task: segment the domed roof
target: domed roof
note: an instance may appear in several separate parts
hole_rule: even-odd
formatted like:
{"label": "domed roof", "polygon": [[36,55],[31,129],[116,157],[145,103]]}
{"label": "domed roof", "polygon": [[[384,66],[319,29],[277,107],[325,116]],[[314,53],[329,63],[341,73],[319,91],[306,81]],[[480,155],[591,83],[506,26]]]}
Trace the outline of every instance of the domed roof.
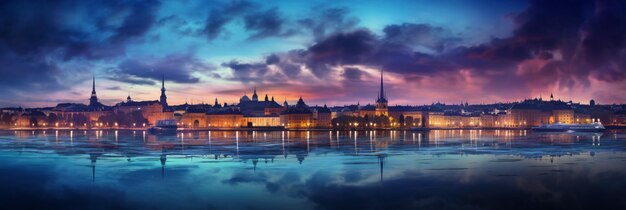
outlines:
{"label": "domed roof", "polygon": [[246,102],[250,101],[250,98],[246,95],[245,95],[240,98],[240,102]]}

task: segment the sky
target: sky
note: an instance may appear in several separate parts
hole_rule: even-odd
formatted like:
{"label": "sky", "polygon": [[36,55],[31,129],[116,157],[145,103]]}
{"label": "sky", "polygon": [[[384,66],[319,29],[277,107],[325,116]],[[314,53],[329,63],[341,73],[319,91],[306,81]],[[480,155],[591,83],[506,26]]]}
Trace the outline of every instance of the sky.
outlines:
{"label": "sky", "polygon": [[52,106],[62,102],[87,103],[91,90],[91,78],[95,75],[97,96],[103,104],[112,105],[123,100],[129,95],[135,100],[158,100],[160,93],[160,79],[164,75],[169,104],[196,103],[212,103],[217,97],[220,102],[236,103],[243,94],[250,96],[255,86],[261,98],[266,94],[278,101],[293,103],[301,96],[309,105],[320,104],[337,105],[374,103],[378,93],[380,71],[384,71],[385,89],[390,105],[422,105],[439,101],[450,104],[508,102],[537,97],[547,98],[552,92],[558,99],[586,103],[592,98],[599,103],[626,103],[626,2],[617,0],[512,1],[466,0],[420,1],[330,1],[322,0],[300,1],[191,1],[150,1],[116,0],[70,1],[0,0],[0,107],[13,106],[33,107]]}

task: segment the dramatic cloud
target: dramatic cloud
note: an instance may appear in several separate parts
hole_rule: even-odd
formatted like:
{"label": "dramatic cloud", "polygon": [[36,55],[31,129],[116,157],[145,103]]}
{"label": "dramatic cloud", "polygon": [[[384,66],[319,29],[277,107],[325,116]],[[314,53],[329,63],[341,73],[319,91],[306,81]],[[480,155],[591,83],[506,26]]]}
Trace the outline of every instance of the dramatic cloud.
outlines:
{"label": "dramatic cloud", "polygon": [[235,1],[231,1],[227,4],[220,7],[215,8],[211,10],[205,24],[204,28],[202,32],[206,35],[209,40],[212,40],[216,38],[221,34],[224,29],[224,26],[233,20],[233,19],[251,9],[253,3],[243,0],[237,0]]}
{"label": "dramatic cloud", "polygon": [[[16,100],[11,98],[43,98],[62,91],[84,93],[82,81],[93,73],[114,82],[106,87],[128,84],[154,85],[164,73],[167,79],[177,83],[196,84],[196,89],[169,98],[176,103],[210,92],[219,93],[251,85],[263,86],[286,95],[306,95],[320,102],[328,100],[344,103],[375,97],[378,71],[382,69],[389,73],[388,88],[392,103],[425,103],[435,99],[455,102],[474,98],[510,101],[552,92],[560,96],[619,103],[621,89],[626,79],[626,3],[618,0],[596,0],[508,2],[504,3],[460,2],[455,8],[434,3],[422,8],[419,2],[395,2],[384,4],[346,2],[334,5],[305,2],[296,4],[247,0],[205,2],[201,1],[88,1],[10,1],[0,1],[0,95],[0,105],[31,103],[30,99]],[[82,100],[88,96],[68,96],[68,100]],[[123,90],[109,90],[120,98]],[[438,11],[447,11],[449,15],[441,15]],[[476,13],[476,8],[489,8]],[[402,93],[393,99],[394,92]],[[330,90],[323,94],[316,90]]]}
{"label": "dramatic cloud", "polygon": [[284,31],[284,25],[285,19],[281,17],[278,11],[278,8],[274,7],[266,11],[252,14],[245,16],[245,26],[246,30],[254,32],[250,37],[251,39],[255,39],[273,36],[286,36],[290,35],[294,33],[294,31]]}
{"label": "dramatic cloud", "polygon": [[160,81],[164,75],[168,81],[172,81],[180,83],[197,83],[200,81],[198,77],[193,75],[195,72],[202,73],[210,71],[213,67],[188,54],[174,54],[162,58],[154,59],[127,59],[120,63],[117,68],[108,70],[114,75],[110,79],[136,84],[154,84],[149,79]]}
{"label": "dramatic cloud", "polygon": [[348,8],[324,8],[316,7],[312,9],[312,17],[299,20],[298,19],[298,23],[306,29],[309,29],[316,41],[325,37],[330,33],[334,33],[342,31],[348,31],[354,28],[358,24],[358,19],[348,16],[349,10]]}
{"label": "dramatic cloud", "polygon": [[455,43],[453,42],[459,38],[447,37],[446,33],[442,27],[434,27],[427,24],[417,24],[405,23],[400,25],[390,25],[384,28],[385,40],[390,42],[409,45],[423,47],[436,52],[442,52],[446,46]]}
{"label": "dramatic cloud", "polygon": [[[460,39],[442,27],[419,23],[408,23],[387,25],[382,31],[384,35],[380,36],[367,29],[357,29],[350,31],[340,31],[321,38],[303,50],[295,50],[287,53],[271,55],[271,64],[280,67],[283,61],[289,60],[291,65],[297,65],[310,70],[312,74],[321,79],[336,75],[342,66],[360,65],[381,69],[402,75],[408,83],[419,81],[410,78],[452,78],[456,77],[465,79],[442,81],[449,84],[462,83],[466,88],[472,85],[468,81],[480,82],[474,83],[477,93],[493,94],[494,98],[506,98],[506,96],[526,97],[537,92],[559,89],[569,91],[590,87],[590,78],[612,83],[623,82],[626,78],[624,62],[626,53],[626,10],[625,3],[618,1],[598,1],[594,6],[585,1],[573,1],[564,6],[562,2],[548,1],[534,1],[524,12],[510,16],[515,28],[511,37],[505,38],[495,38],[487,43],[465,46]],[[342,74],[348,79],[357,77],[356,70],[347,68]],[[264,68],[261,63],[256,68]],[[240,74],[240,78],[247,78]],[[504,88],[508,91],[500,91]]]}
{"label": "dramatic cloud", "polygon": [[227,67],[233,70],[234,79],[239,80],[245,83],[252,81],[260,81],[265,79],[264,76],[269,71],[265,63],[241,63],[237,61],[229,61],[231,62],[221,64],[223,67]]}

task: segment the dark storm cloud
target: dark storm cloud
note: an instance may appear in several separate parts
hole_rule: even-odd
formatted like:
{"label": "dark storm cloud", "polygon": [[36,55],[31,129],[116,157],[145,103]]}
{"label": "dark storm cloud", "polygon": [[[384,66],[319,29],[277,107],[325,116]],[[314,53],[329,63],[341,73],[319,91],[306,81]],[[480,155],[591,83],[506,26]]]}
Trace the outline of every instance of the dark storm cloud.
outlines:
{"label": "dark storm cloud", "polygon": [[294,17],[287,17],[282,14],[280,7],[273,7],[268,9],[264,9],[262,4],[248,1],[231,1],[226,4],[215,7],[210,11],[204,23],[204,27],[200,32],[211,41],[217,38],[226,31],[225,26],[230,23],[236,21],[241,20],[246,31],[250,33],[248,39],[252,40],[270,37],[285,37],[300,34],[312,35],[316,39],[324,37],[328,34],[352,29],[358,22],[357,18],[348,17],[349,10],[346,8],[340,8],[314,7],[306,18],[298,19],[291,19]]}
{"label": "dark storm cloud", "polygon": [[53,91],[63,89],[67,87],[59,81],[57,76],[62,73],[57,65],[53,62],[46,61],[44,56],[39,54],[27,55],[20,56],[14,53],[0,51],[0,93],[12,95],[15,92],[36,92]]}
{"label": "dark storm cloud", "polygon": [[316,7],[312,9],[311,17],[298,20],[298,24],[309,30],[313,36],[316,41],[323,38],[330,34],[339,32],[352,30],[357,24],[359,22],[356,18],[348,16],[350,10],[347,8],[326,8]]}
{"label": "dark storm cloud", "polygon": [[266,59],[266,64],[270,65],[272,64],[276,64],[280,62],[280,57],[275,54],[273,54],[269,56]]}
{"label": "dark storm cloud", "polygon": [[268,71],[267,64],[263,63],[243,63],[234,60],[227,63],[223,63],[222,66],[232,69],[233,73],[233,77],[232,79],[244,82],[244,83],[261,81],[265,79],[264,77]]}
{"label": "dark storm cloud", "polygon": [[[343,32],[334,34],[312,45],[305,50],[294,50],[280,55],[274,54],[270,56],[273,65],[279,66],[286,75],[289,75],[290,69],[300,69],[293,66],[296,65],[305,66],[311,70],[313,74],[319,78],[323,78],[328,76],[333,67],[344,65],[369,65],[383,68],[398,73],[411,73],[424,72],[428,73],[453,67],[453,63],[449,62],[444,62],[442,56],[436,55],[431,55],[414,51],[409,45],[391,42],[377,36],[368,30],[364,29],[361,29],[350,32]],[[256,68],[262,68],[262,64],[256,64]],[[244,70],[237,73],[246,73]],[[281,67],[291,67],[288,69]]]}
{"label": "dark storm cloud", "polygon": [[211,10],[206,20],[203,31],[202,32],[207,36],[208,40],[212,40],[216,38],[223,32],[224,26],[239,16],[245,13],[252,8],[253,4],[251,2],[243,0],[237,0],[235,1],[229,1],[227,4],[220,7],[217,7]]}
{"label": "dark storm cloud", "polygon": [[115,29],[115,34],[109,38],[115,42],[124,41],[128,39],[141,36],[147,32],[152,26],[155,22],[156,18],[156,11],[160,5],[160,2],[153,0],[147,0],[143,1],[138,1],[133,4],[128,6],[130,14],[125,17],[121,25]]}
{"label": "dark storm cloud", "polygon": [[363,75],[364,74],[360,69],[356,68],[344,68],[344,72],[343,75],[346,80],[353,81],[359,81]]}
{"label": "dark storm cloud", "polygon": [[265,11],[255,13],[244,16],[245,27],[247,31],[254,32],[250,35],[250,39],[255,39],[268,37],[281,36],[287,36],[296,33],[292,30],[285,31],[285,18],[281,17],[278,8],[274,7]]}
{"label": "dark storm cloud", "polygon": [[[558,84],[560,88],[584,87],[590,85],[589,77],[608,82],[621,82],[626,80],[626,23],[626,7],[623,1],[602,0],[595,3],[574,0],[566,2],[556,1],[532,1],[530,6],[522,12],[509,17],[515,27],[511,36],[504,38],[494,38],[487,43],[465,46],[458,44],[462,40],[446,30],[443,26],[435,26],[428,24],[406,23],[389,25],[384,28],[382,37],[365,28],[344,31],[340,30],[320,38],[305,49],[293,50],[287,53],[275,53],[280,58],[272,58],[272,64],[280,67],[286,60],[292,65],[306,66],[317,78],[324,78],[343,65],[364,65],[382,69],[403,75],[407,78],[417,78],[429,75],[457,74],[461,69],[468,69],[473,77],[487,82],[483,88],[490,90],[500,90],[506,86],[516,85],[516,90],[528,93],[532,89],[545,89]],[[336,11],[331,16],[344,17],[346,12]],[[302,20],[301,24],[314,26],[312,20]],[[505,94],[504,92],[493,91],[497,94]],[[420,47],[431,51],[422,51]],[[547,80],[537,78],[553,78]]]}
{"label": "dark storm cloud", "polygon": [[[2,50],[10,51],[21,55],[37,53],[58,53],[66,60],[76,57],[81,57],[91,59],[98,59],[122,55],[125,49],[124,42],[134,38],[140,37],[146,33],[154,23],[156,11],[161,4],[157,1],[134,1],[130,2],[124,1],[93,1],[86,3],[67,1],[2,1],[0,8],[0,41]],[[82,17],[86,28],[70,23],[75,20],[69,18],[67,14],[74,14]],[[119,13],[123,14],[121,23],[115,24],[113,20],[120,17]],[[111,35],[102,37],[104,33]]]}
{"label": "dark storm cloud", "polygon": [[110,79],[133,84],[153,84],[154,82],[149,80],[160,81],[163,75],[167,81],[171,81],[179,83],[197,83],[200,81],[198,77],[193,75],[195,73],[205,73],[212,70],[214,68],[189,54],[175,54],[154,60],[150,59],[127,59],[123,61],[115,68],[108,70],[111,75]]}
{"label": "dark storm cloud", "polygon": [[350,33],[341,33],[335,34],[313,45],[307,49],[306,60],[306,64],[317,77],[323,77],[327,75],[328,68],[332,66],[342,65],[359,64],[364,63],[365,59],[374,53],[375,47],[377,40],[374,34],[366,30],[358,30]]}
{"label": "dark storm cloud", "polygon": [[[80,70],[76,66],[59,68],[63,63],[72,61],[108,59],[124,55],[127,43],[133,39],[140,38],[152,27],[156,11],[161,3],[157,1],[92,1],[86,2],[64,1],[0,1],[0,92],[5,94],[20,92],[51,92],[66,89],[70,87],[59,82],[58,78],[68,73],[75,73]],[[75,24],[75,18],[81,18],[81,24]],[[117,24],[112,20],[121,18]]]}
{"label": "dark storm cloud", "polygon": [[454,41],[460,39],[453,37],[446,37],[445,30],[441,27],[435,27],[428,24],[423,24],[403,23],[405,24],[389,25],[384,28],[385,40],[390,42],[415,46],[421,46],[437,52],[442,52],[445,48],[447,44],[452,44]]}

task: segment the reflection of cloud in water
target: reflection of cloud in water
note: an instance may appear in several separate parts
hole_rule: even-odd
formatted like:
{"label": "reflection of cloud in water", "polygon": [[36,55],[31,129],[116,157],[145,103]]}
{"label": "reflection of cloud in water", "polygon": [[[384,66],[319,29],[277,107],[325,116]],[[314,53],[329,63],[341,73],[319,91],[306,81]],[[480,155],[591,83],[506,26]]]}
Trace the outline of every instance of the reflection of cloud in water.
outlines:
{"label": "reflection of cloud in water", "polygon": [[105,209],[133,209],[136,204],[127,199],[124,192],[118,189],[111,187],[96,185],[79,186],[73,185],[55,184],[66,177],[60,177],[53,173],[54,169],[50,166],[28,167],[24,167],[17,165],[0,165],[0,186],[2,186],[2,190],[0,190],[0,202],[4,209],[49,209],[57,207],[61,207],[65,209],[91,209],[94,207]]}
{"label": "reflection of cloud in water", "polygon": [[[0,160],[9,162],[0,167],[1,201],[13,205],[28,201],[42,201],[28,203],[26,207],[41,208],[45,204],[56,207],[84,209],[92,205],[100,205],[104,208],[122,208],[126,207],[168,209],[194,207],[214,209],[245,208],[279,209],[296,205],[325,209],[399,209],[414,208],[437,209],[547,209],[562,208],[599,209],[604,208],[617,209],[626,207],[620,196],[626,195],[626,168],[620,167],[626,159],[623,135],[611,135],[614,139],[593,135],[533,134],[520,131],[443,131],[424,133],[400,132],[318,132],[241,132],[235,137],[232,132],[193,132],[170,136],[154,136],[122,131],[114,139],[113,132],[92,133],[60,131],[57,137],[55,132],[0,132]],[[92,184],[91,165],[97,175]]]}

